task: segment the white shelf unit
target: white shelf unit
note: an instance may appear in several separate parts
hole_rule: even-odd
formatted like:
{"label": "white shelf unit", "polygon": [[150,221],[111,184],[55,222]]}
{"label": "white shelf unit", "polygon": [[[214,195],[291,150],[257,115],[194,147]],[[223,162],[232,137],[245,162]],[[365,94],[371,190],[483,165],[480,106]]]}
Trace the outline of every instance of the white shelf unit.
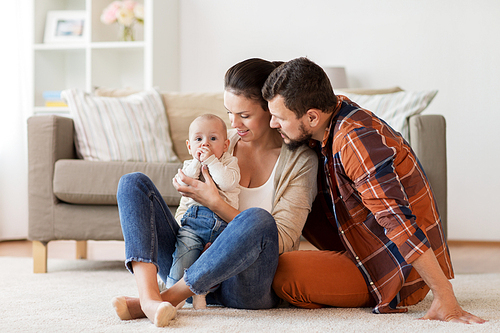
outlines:
{"label": "white shelf unit", "polygon": [[[179,24],[178,20],[179,0],[139,0],[144,6],[145,13],[144,25],[135,24],[135,41],[118,42],[118,24],[106,25],[99,20],[104,9],[113,0],[32,0],[34,27],[32,62],[33,67],[32,102],[34,114],[59,113],[68,113],[67,108],[57,107],[46,107],[43,97],[43,91],[56,91],[71,88],[79,88],[91,93],[96,87],[117,88],[130,88],[138,90],[157,87],[162,91],[178,91],[179,87]],[[85,10],[87,35],[85,40],[74,42],[44,43],[44,35],[47,13],[56,10]]]}

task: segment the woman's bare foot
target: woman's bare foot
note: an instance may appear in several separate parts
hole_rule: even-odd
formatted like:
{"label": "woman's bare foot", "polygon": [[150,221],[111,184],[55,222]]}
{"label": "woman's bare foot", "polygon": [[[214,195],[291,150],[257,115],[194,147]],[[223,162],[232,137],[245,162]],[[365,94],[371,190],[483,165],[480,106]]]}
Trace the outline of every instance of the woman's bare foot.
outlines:
{"label": "woman's bare foot", "polygon": [[176,317],[177,310],[171,303],[167,302],[160,302],[153,300],[150,300],[141,302],[141,307],[143,311],[150,320],[158,327],[164,327],[168,325],[172,319]]}
{"label": "woman's bare foot", "polygon": [[125,297],[124,296],[120,296],[118,297],[114,297],[112,300],[112,304],[118,316],[121,320],[129,320],[133,319],[129,311],[127,306]]}
{"label": "woman's bare foot", "polygon": [[154,322],[155,326],[159,327],[163,327],[167,326],[170,322],[172,320],[176,317],[177,311],[176,307],[174,307],[171,303],[167,302],[162,302],[158,307],[155,314]]}
{"label": "woman's bare foot", "polygon": [[144,313],[141,308],[140,303],[138,298],[126,297],[122,296],[112,298],[112,304],[117,314],[121,320],[128,320],[142,318],[147,317]]}

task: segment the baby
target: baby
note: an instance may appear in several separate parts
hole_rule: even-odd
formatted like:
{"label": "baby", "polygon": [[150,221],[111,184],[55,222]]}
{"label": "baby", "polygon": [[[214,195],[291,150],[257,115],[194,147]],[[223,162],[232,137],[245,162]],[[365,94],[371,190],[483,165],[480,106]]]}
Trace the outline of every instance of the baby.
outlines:
{"label": "baby", "polygon": [[[238,209],[238,204],[240,173],[237,158],[228,153],[229,143],[226,125],[222,119],[212,114],[205,114],[196,118],[189,127],[189,138],[186,142],[188,150],[193,158],[184,162],[182,170],[185,175],[193,178],[202,180],[201,167],[206,165],[213,180],[219,189],[219,193],[227,203]],[[177,235],[176,249],[173,255],[173,263],[167,281],[167,287],[171,287],[176,282],[181,279],[184,274],[184,270],[191,266],[201,254],[207,244],[212,243],[226,227],[227,223],[209,209],[201,205],[191,198],[182,197],[176,215],[177,220],[183,212],[180,222],[181,226]],[[205,295],[194,295],[193,300],[193,308],[198,309],[206,308]],[[179,184],[183,184],[177,174],[176,179]]]}

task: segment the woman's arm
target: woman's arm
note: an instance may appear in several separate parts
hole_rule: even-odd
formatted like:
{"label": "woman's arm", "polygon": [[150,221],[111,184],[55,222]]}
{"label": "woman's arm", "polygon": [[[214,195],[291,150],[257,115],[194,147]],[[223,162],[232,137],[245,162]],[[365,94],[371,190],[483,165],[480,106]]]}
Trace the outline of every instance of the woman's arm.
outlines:
{"label": "woman's arm", "polygon": [[318,160],[315,152],[305,145],[294,152],[290,152],[287,148],[283,147],[279,165],[276,173],[275,186],[275,198],[273,211],[272,213],[277,225],[279,236],[279,254],[298,249],[300,242],[300,236],[308,215],[311,209],[317,190],[317,180]]}
{"label": "woman's arm", "polygon": [[241,212],[234,208],[224,201],[220,195],[217,188],[208,171],[207,165],[202,167],[202,172],[205,182],[204,182],[188,177],[180,170],[178,174],[180,180],[187,185],[181,185],[174,177],[173,181],[173,185],[180,194],[193,199],[202,205],[210,209],[225,221],[228,222],[232,221],[236,215],[237,215]]}

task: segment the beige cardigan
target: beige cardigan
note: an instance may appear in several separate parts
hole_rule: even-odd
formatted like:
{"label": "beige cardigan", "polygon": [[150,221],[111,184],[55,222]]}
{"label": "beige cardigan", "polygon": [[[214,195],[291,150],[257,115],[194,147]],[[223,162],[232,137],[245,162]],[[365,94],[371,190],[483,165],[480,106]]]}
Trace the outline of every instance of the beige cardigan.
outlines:
{"label": "beige cardigan", "polygon": [[[300,147],[294,152],[290,151],[284,144],[281,149],[280,156],[274,179],[274,187],[275,191],[272,214],[276,222],[279,236],[279,254],[298,249],[302,230],[312,206],[317,190],[317,174],[318,162],[316,154],[309,147],[305,146]],[[228,131],[228,138],[231,142],[228,151],[231,155],[239,138],[236,130],[233,129]],[[180,206],[175,215],[180,218],[185,212]]]}

